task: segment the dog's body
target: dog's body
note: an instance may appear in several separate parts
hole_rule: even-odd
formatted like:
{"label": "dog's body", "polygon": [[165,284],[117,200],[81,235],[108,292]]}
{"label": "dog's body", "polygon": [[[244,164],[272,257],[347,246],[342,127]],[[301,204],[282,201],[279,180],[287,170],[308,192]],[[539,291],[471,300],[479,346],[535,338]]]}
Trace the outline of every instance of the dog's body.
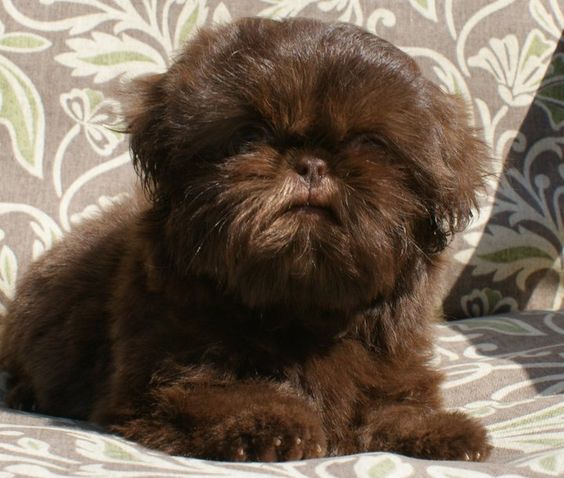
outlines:
{"label": "dog's body", "polygon": [[483,427],[461,413],[442,411],[439,393],[440,374],[430,367],[432,321],[440,262],[447,236],[464,225],[481,184],[486,151],[470,130],[461,104],[422,78],[413,61],[388,43],[357,28],[298,19],[282,22],[247,18],[232,25],[199,33],[166,74],[137,80],[126,107],[134,162],[145,184],[146,198],[133,199],[76,230],[32,266],[9,310],[2,347],[3,365],[13,375],[8,404],[93,421],[146,445],[175,454],[229,460],[287,460],[366,451],[394,451],[414,456],[445,459],[484,459],[490,450]]}

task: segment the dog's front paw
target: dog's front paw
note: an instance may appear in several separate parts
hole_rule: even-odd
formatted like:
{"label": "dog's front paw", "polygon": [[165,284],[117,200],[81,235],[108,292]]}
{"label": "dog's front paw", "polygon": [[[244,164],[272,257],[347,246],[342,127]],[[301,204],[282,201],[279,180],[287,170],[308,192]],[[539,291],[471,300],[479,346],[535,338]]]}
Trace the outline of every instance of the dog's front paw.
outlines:
{"label": "dog's front paw", "polygon": [[488,440],[486,430],[479,422],[460,412],[449,412],[442,410],[431,411],[409,406],[393,406],[381,409],[370,415],[366,425],[359,432],[362,442],[362,451],[390,451],[420,458],[444,460],[483,461],[489,456],[492,448]]}
{"label": "dog's front paw", "polygon": [[429,416],[426,421],[425,432],[421,437],[421,451],[423,456],[436,459],[472,461],[484,461],[490,454],[492,448],[488,441],[486,429],[477,421],[460,412],[438,412]]}
{"label": "dog's front paw", "polygon": [[175,455],[226,461],[262,461],[267,462],[297,460],[323,457],[327,452],[327,443],[320,418],[310,406],[300,398],[275,392],[269,387],[258,389],[247,385],[232,389],[187,393],[163,394],[159,409],[151,415],[137,418],[109,426],[110,430],[150,447]]}
{"label": "dog's front paw", "polygon": [[295,404],[285,403],[257,405],[248,410],[227,419],[211,428],[205,439],[209,456],[216,459],[232,461],[261,461],[268,462],[298,460],[310,458],[318,458],[324,456],[327,450],[326,438],[318,418],[310,411]]}

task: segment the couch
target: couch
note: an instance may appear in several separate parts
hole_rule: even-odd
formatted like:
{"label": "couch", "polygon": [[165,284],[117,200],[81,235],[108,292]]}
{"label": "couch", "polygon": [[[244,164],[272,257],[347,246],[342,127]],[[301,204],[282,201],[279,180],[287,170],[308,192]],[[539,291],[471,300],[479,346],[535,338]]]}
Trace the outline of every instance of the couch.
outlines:
{"label": "couch", "polygon": [[0,373],[0,477],[174,477],[178,476],[279,477],[434,477],[505,478],[564,475],[564,39],[564,6],[555,0],[477,0],[461,2],[450,0],[143,0],[0,0],[0,320],[27,265],[79,222],[97,214],[132,191],[133,175],[125,136],[115,131],[120,109],[115,96],[120,84],[138,74],[164,70],[175,50],[200,26],[250,15],[277,17],[300,15],[356,23],[398,45],[417,60],[425,74],[447,90],[465,97],[473,122],[491,148],[494,166],[480,212],[466,231],[450,245],[451,265],[447,268],[443,307],[447,321],[436,324],[435,363],[445,372],[444,397],[447,407],[464,410],[486,423],[495,450],[485,463],[426,461],[389,453],[375,453],[278,464],[233,464],[167,456],[106,433],[87,423],[11,410],[1,405],[6,376]]}

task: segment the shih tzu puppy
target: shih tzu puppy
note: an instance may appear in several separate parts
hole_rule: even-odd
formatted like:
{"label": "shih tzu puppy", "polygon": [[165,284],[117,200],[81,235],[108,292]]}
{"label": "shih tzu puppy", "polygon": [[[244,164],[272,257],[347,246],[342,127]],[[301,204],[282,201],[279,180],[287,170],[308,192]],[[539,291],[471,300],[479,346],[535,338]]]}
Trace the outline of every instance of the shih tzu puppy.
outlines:
{"label": "shih tzu puppy", "polygon": [[371,451],[390,451],[416,457],[459,460],[484,460],[491,450],[483,426],[463,413],[442,408],[439,386],[442,376],[430,366],[433,321],[442,253],[451,235],[466,225],[482,184],[487,151],[469,126],[461,99],[446,94],[422,76],[414,60],[389,43],[355,26],[300,19],[277,21],[247,17],[228,26],[205,29],[189,42],[166,73],[134,79],[124,103],[134,165],[143,185],[144,194],[79,227],[32,265],[8,311],[2,345],[2,365],[12,376],[7,401],[10,406],[92,421],[139,443],[172,454],[220,460],[283,461]]}

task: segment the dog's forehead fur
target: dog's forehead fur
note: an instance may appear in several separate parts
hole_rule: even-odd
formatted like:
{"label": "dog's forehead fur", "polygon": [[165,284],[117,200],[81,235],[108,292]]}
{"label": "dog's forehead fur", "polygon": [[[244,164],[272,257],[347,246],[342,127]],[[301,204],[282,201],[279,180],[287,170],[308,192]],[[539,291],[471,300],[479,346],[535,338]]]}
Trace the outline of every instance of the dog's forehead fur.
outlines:
{"label": "dog's forehead fur", "polygon": [[[168,75],[174,91],[183,93],[172,106],[181,115],[190,115],[192,121],[198,119],[209,124],[235,120],[240,124],[251,121],[265,121],[275,132],[286,135],[327,135],[339,140],[350,134],[377,130],[383,134],[394,129],[397,122],[410,121],[411,114],[421,108],[415,103],[422,78],[416,64],[411,58],[389,43],[354,26],[343,24],[329,25],[312,20],[298,19],[279,21],[252,18],[241,20],[235,24],[201,32],[178,58]],[[210,102],[216,105],[212,113],[209,108]]]}
{"label": "dog's forehead fur", "polygon": [[[349,247],[347,265],[372,264],[367,270],[392,270],[388,263],[373,265],[389,254],[379,254],[385,242],[391,251],[401,250],[406,234],[414,245],[412,253],[441,251],[447,243],[447,237],[465,224],[482,180],[484,148],[468,126],[463,101],[445,93],[422,76],[414,60],[389,43],[357,27],[343,24],[329,25],[312,20],[296,19],[277,21],[262,19],[243,19],[233,24],[202,30],[184,48],[166,73],[134,80],[124,108],[131,140],[133,163],[151,200],[167,213],[171,210],[181,216],[176,223],[188,220],[196,225],[178,230],[179,257],[190,256],[185,230],[202,231],[202,236],[192,237],[194,244],[207,243],[210,256],[217,256],[207,231],[213,225],[222,225],[221,231],[238,229],[229,235],[238,244],[254,230],[267,231],[292,204],[296,175],[295,166],[301,156],[313,154],[327,163],[329,174],[324,184],[332,186],[331,204],[338,218],[347,218],[350,227],[342,229],[342,240],[337,240],[336,227],[323,223],[313,232],[332,243],[314,250],[341,251]],[[277,225],[274,250],[301,243],[287,238],[301,235],[297,220],[284,227]],[[253,264],[266,248],[249,242]],[[343,258],[332,260],[325,256],[323,264],[336,263],[343,270]],[[206,263],[206,274],[221,269]],[[233,212],[227,225],[225,210]],[[218,231],[217,244],[225,244]],[[307,242],[312,235],[302,234]],[[322,233],[330,227],[332,234]]]}

